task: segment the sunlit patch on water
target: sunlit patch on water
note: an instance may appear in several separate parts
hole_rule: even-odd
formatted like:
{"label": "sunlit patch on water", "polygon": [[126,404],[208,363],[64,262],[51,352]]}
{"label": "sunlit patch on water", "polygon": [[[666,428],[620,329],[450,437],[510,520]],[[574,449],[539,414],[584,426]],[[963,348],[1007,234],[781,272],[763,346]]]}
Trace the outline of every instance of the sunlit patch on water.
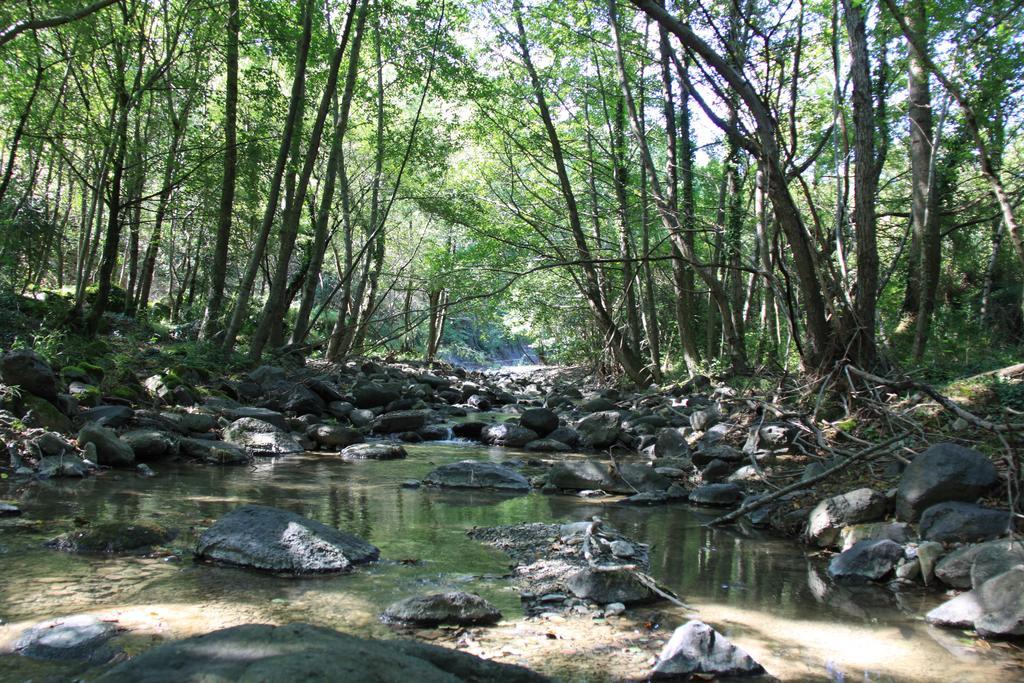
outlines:
{"label": "sunlit patch on water", "polygon": [[[618,680],[642,675],[674,628],[689,617],[683,610],[667,607],[631,610],[623,617],[523,618],[519,598],[508,579],[509,558],[465,536],[472,526],[577,520],[599,514],[627,535],[652,545],[651,573],[699,611],[699,615],[748,650],[770,672],[784,680],[857,681],[988,681],[1020,679],[1007,657],[981,656],[956,633],[928,627],[917,617],[942,598],[920,594],[896,596],[880,587],[834,587],[798,544],[702,527],[715,514],[679,506],[643,509],[610,506],[576,497],[400,488],[402,481],[421,478],[437,465],[472,457],[497,462],[536,456],[453,441],[408,445],[408,460],[348,462],[331,453],[313,453],[261,462],[254,468],[220,468],[157,463],[152,479],[114,470],[83,481],[0,481],[0,498],[16,498],[25,515],[0,522],[0,649],[9,647],[24,627],[47,618],[84,613],[115,621],[127,630],[115,640],[129,656],[163,641],[239,624],[301,621],[376,637],[395,637],[396,631],[378,621],[378,613],[393,601],[419,593],[460,589],[478,593],[502,610],[506,620],[490,629],[440,629],[416,632],[417,637],[573,680]],[[288,577],[194,563],[190,552],[198,535],[219,516],[246,502],[289,509],[362,536],[380,548],[383,561],[345,576]],[[154,557],[86,557],[48,550],[42,543],[83,523],[152,520],[179,531],[176,539]],[[0,654],[0,680],[65,679],[81,671]]]}

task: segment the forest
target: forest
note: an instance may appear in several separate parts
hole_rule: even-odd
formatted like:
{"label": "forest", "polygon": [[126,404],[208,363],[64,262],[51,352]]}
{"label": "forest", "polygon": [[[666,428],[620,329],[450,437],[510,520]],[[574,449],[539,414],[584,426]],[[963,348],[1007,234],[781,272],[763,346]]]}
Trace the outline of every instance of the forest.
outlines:
{"label": "forest", "polygon": [[[1024,15],[1014,0],[4,0],[0,5],[0,429],[0,572],[26,577],[0,593],[0,680],[12,680],[136,680],[186,669],[199,678],[221,665],[189,657],[186,637],[207,637],[218,652],[303,642],[306,671],[364,680],[367,670],[336,672],[332,651],[380,662],[379,680],[630,680],[735,675],[838,681],[879,671],[886,681],[938,680],[930,662],[954,680],[995,680],[1024,672],[1024,550],[1014,536],[1022,515],[1024,420]],[[240,560],[262,531],[302,528],[287,558]],[[246,594],[177,569],[184,557],[204,571],[266,571]],[[303,593],[281,575],[351,572],[352,604],[324,584]],[[397,650],[346,635],[395,636],[380,624],[445,624],[454,612],[463,630],[409,631]],[[516,601],[492,584],[495,547],[515,560]],[[63,594],[22,602],[48,572],[79,577]],[[271,656],[266,681],[304,677]],[[904,633],[903,651],[881,655],[887,627]],[[214,584],[209,624],[189,613]],[[43,629],[65,628],[73,645],[47,646]],[[84,577],[104,574],[124,582],[104,594]],[[435,574],[448,592],[408,597]],[[813,637],[795,619],[807,611],[822,623]],[[563,567],[557,581],[538,569],[539,557]],[[170,643],[137,656],[147,633]],[[430,497],[451,488],[468,496],[461,504]],[[448,661],[437,645],[476,656]],[[111,637],[121,654],[95,659]],[[435,610],[449,616],[417,620],[406,613]],[[839,649],[839,628],[861,629]],[[872,595],[843,583],[853,575]]]}

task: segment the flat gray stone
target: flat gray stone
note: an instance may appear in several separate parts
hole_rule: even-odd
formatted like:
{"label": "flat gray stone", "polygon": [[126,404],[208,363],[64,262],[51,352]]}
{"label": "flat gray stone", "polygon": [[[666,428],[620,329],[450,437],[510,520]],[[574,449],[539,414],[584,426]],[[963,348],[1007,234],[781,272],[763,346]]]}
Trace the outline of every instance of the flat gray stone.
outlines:
{"label": "flat gray stone", "polygon": [[240,418],[227,427],[223,432],[224,441],[244,449],[248,455],[255,457],[265,456],[270,457],[300,453],[305,450],[295,437],[282,429],[268,422],[254,418]]}
{"label": "flat gray stone", "polygon": [[407,457],[407,452],[404,447],[398,444],[386,443],[362,443],[349,446],[343,449],[340,454],[344,459],[363,460],[390,460],[403,459]]}
{"label": "flat gray stone", "polygon": [[435,626],[441,624],[464,625],[486,625],[495,623],[501,619],[501,612],[479,595],[458,591],[409,597],[392,604],[382,613],[381,620],[387,623],[406,624],[420,626]]}
{"label": "flat gray stone", "polygon": [[529,491],[531,487],[529,481],[521,474],[510,468],[492,463],[470,460],[465,460],[440,466],[428,474],[423,481],[427,485],[449,488],[478,488],[520,492],[524,493]]}

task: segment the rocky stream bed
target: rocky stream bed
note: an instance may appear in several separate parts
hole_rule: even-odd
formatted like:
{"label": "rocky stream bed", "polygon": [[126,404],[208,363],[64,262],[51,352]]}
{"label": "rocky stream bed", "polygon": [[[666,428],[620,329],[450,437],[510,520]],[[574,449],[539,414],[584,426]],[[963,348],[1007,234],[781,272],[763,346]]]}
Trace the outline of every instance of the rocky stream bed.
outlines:
{"label": "rocky stream bed", "polygon": [[[686,679],[692,675],[790,680],[963,681],[1016,680],[1024,675],[1017,640],[1024,632],[1024,545],[1006,539],[1013,519],[995,503],[1002,480],[988,458],[949,442],[915,453],[884,451],[872,456],[870,481],[833,479],[785,493],[785,488],[843,463],[802,420],[781,417],[706,379],[635,393],[596,388],[551,370],[478,374],[439,364],[424,366],[357,360],[338,365],[262,366],[244,376],[213,379],[178,370],[139,378],[148,398],[132,401],[104,395],[87,371],[60,376],[29,350],[0,358],[1,382],[19,389],[0,414],[7,455],[0,492],[0,680],[269,680],[594,680]],[[732,526],[705,526],[723,513],[760,502]]]}

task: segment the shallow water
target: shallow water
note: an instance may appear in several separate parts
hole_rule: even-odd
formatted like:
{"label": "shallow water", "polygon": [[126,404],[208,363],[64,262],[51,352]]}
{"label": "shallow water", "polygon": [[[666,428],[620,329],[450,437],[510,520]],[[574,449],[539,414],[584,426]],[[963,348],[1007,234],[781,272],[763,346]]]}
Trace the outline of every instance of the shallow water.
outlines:
{"label": "shallow water", "polygon": [[[0,651],[8,651],[23,627],[44,619],[85,612],[116,621],[127,630],[117,643],[132,654],[159,642],[241,623],[302,621],[365,635],[394,636],[376,617],[392,601],[417,593],[457,588],[479,593],[499,607],[507,618],[498,628],[421,633],[437,641],[574,680],[610,680],[641,676],[662,642],[689,612],[673,607],[632,611],[623,619],[523,620],[518,595],[507,578],[508,558],[464,535],[470,527],[524,522],[572,521],[598,514],[626,534],[652,545],[651,574],[678,593],[704,619],[735,639],[771,672],[782,680],[883,681],[1001,681],[1022,679],[1011,651],[979,651],[960,634],[927,626],[918,617],[942,598],[918,592],[895,595],[879,587],[839,588],[825,579],[822,560],[806,557],[807,549],[792,542],[701,527],[714,513],[678,506],[638,509],[602,504],[570,496],[523,495],[399,488],[403,480],[420,478],[438,464],[470,457],[500,461],[516,456],[512,451],[449,442],[408,446],[409,460],[346,462],[331,454],[306,454],[263,463],[253,469],[158,464],[156,478],[114,471],[81,481],[0,481],[0,498],[17,500],[24,512],[21,518],[0,520]],[[363,536],[380,548],[383,562],[348,575],[293,578],[193,563],[189,551],[200,531],[234,506],[251,502],[286,508]],[[151,520],[178,530],[169,557],[83,557],[42,548],[42,543],[82,522]],[[65,680],[81,673],[73,667],[39,663],[11,654],[0,654],[0,681]]]}

